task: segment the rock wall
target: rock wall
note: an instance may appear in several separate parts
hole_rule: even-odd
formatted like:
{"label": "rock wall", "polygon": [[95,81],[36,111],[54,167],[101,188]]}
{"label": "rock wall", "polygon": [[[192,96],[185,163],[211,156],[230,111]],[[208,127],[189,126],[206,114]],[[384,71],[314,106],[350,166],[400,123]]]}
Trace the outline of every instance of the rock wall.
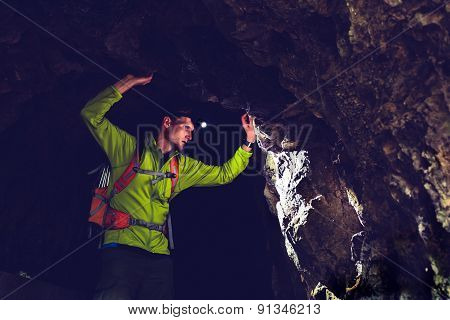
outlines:
{"label": "rock wall", "polygon": [[[262,148],[267,150],[267,197],[273,211],[279,218],[282,233],[286,233],[286,248],[299,273],[299,281],[305,285],[308,296],[326,297],[326,290],[341,298],[447,298],[449,293],[447,252],[449,224],[448,195],[448,71],[446,67],[448,51],[448,8],[442,3],[417,2],[413,4],[387,1],[384,5],[348,1],[340,6],[335,2],[302,2],[303,6],[294,6],[288,1],[278,1],[267,7],[253,6],[246,2],[230,1],[236,20],[235,39],[256,64],[277,66],[280,71],[280,83],[298,98],[276,117],[262,122],[259,135]],[[313,123],[301,116],[308,111],[323,121],[312,126],[316,138],[292,139],[286,126],[292,125],[301,127]],[[281,37],[288,45],[274,45]],[[328,133],[328,142],[317,137]]]}

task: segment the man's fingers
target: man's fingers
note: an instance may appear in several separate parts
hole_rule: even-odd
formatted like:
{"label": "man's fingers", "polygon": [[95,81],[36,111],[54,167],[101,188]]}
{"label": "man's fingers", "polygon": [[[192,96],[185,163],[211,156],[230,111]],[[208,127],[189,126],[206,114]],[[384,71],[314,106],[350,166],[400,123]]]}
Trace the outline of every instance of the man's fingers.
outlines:
{"label": "man's fingers", "polygon": [[246,125],[247,123],[246,119],[247,113],[246,113],[242,115],[241,118],[242,125]]}
{"label": "man's fingers", "polygon": [[154,74],[150,74],[149,76],[138,78],[136,80],[136,84],[145,85],[152,81],[153,75]]}
{"label": "man's fingers", "polygon": [[152,79],[153,75],[150,75],[141,79],[146,83],[150,82]]}
{"label": "man's fingers", "polygon": [[246,113],[241,116],[241,121],[244,128],[250,128],[254,129],[254,121],[255,117],[250,115],[251,114]]}
{"label": "man's fingers", "polygon": [[241,116],[241,121],[243,125],[251,125],[249,126],[253,127],[253,123],[254,117],[247,113],[246,113]]}

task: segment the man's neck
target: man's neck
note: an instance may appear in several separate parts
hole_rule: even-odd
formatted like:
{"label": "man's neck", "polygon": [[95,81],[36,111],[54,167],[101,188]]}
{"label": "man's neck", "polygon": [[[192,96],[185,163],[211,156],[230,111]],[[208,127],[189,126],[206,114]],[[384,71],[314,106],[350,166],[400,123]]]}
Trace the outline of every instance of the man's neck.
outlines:
{"label": "man's neck", "polygon": [[157,144],[158,148],[162,151],[163,154],[165,154],[171,151],[172,151],[173,147],[171,143],[166,139],[164,137],[161,132],[158,136],[157,140]]}

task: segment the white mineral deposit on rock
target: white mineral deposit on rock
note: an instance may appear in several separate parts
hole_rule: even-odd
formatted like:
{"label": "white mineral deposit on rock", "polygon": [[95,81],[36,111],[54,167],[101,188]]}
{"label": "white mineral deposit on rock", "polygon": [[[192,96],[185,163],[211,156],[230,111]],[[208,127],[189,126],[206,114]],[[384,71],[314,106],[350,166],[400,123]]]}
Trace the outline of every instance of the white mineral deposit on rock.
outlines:
{"label": "white mineral deposit on rock", "polygon": [[277,214],[282,232],[285,237],[285,244],[287,252],[289,256],[299,271],[301,268],[299,259],[291,241],[298,242],[301,238],[299,232],[299,228],[307,223],[309,212],[312,208],[312,202],[322,196],[319,195],[309,200],[304,199],[302,195],[297,192],[297,187],[310,171],[309,166],[309,160],[307,156],[307,151],[302,150],[300,151],[284,152],[276,153],[269,151],[268,158],[272,159],[275,165],[275,186],[280,199],[276,205]]}
{"label": "white mineral deposit on rock", "polygon": [[355,193],[352,189],[346,189],[348,200],[349,203],[354,209],[357,214],[359,221],[364,228],[365,226],[365,221],[363,217],[363,208],[362,204],[360,204],[358,199]]}

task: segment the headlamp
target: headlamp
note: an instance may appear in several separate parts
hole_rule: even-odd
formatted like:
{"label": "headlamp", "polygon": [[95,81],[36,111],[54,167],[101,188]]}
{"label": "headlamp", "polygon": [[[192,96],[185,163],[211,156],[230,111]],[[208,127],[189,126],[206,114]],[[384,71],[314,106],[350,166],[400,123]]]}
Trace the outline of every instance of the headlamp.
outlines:
{"label": "headlamp", "polygon": [[198,127],[202,128],[206,128],[207,127],[207,123],[206,121],[202,119],[198,119],[197,122]]}

